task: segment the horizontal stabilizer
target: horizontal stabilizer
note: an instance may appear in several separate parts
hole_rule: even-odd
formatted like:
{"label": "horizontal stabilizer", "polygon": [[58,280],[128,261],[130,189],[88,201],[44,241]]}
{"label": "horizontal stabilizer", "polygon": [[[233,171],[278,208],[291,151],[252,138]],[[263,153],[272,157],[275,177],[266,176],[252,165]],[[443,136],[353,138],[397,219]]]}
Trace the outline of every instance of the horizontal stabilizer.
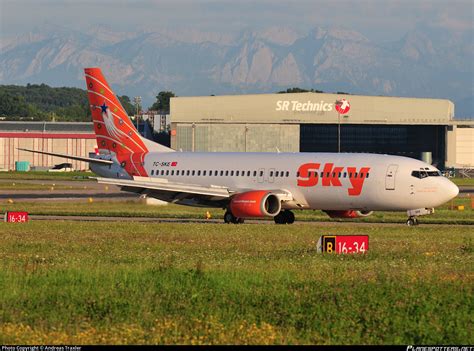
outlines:
{"label": "horizontal stabilizer", "polygon": [[18,150],[47,155],[58,157],[75,160],[92,163],[103,164],[109,165],[113,164],[113,161],[101,159],[87,157],[83,157],[64,154],[60,153],[56,153],[40,151],[33,150],[21,148],[18,148]]}

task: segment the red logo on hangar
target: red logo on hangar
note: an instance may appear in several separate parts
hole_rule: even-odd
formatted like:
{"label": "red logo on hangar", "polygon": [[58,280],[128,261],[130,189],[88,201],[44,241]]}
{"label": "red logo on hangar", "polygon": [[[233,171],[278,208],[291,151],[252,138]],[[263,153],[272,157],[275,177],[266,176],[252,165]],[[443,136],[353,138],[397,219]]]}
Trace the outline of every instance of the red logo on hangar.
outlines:
{"label": "red logo on hangar", "polygon": [[345,99],[340,99],[342,100],[337,100],[335,106],[336,111],[340,114],[345,114],[349,112],[350,108],[350,102]]}

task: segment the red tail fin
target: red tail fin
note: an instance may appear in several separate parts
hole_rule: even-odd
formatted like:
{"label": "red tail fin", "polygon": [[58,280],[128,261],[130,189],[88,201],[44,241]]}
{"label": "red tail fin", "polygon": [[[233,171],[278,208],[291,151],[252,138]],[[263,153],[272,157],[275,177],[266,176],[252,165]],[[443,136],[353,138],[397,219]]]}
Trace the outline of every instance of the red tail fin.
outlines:
{"label": "red tail fin", "polygon": [[109,153],[114,154],[122,165],[130,175],[134,175],[147,176],[143,166],[144,157],[148,150],[118,99],[111,89],[99,68],[85,68],[85,76],[87,85],[88,95],[97,142],[100,153]]}

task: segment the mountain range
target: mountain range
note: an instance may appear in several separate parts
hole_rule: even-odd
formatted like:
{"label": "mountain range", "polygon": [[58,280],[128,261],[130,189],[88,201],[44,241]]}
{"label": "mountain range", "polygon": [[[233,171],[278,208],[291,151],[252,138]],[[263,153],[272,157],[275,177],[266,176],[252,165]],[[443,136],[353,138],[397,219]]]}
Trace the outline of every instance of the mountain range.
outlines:
{"label": "mountain range", "polygon": [[160,90],[171,90],[178,95],[214,95],[276,92],[291,87],[311,88],[331,92],[342,91],[354,94],[439,98],[450,99],[456,104],[456,118],[472,118],[474,114],[474,95],[473,72],[474,44],[471,32],[457,32],[419,26],[396,41],[377,43],[370,40],[359,32],[345,28],[333,27],[327,28],[317,27],[303,34],[286,27],[273,27],[260,30],[248,30],[233,34],[182,30],[141,31],[122,33],[103,26],[91,28],[83,32],[51,25],[45,25],[28,34],[1,40],[0,45],[0,84],[45,83],[54,86],[70,86],[84,88],[83,67],[100,66],[119,95],[142,96],[145,106],[152,104]]}

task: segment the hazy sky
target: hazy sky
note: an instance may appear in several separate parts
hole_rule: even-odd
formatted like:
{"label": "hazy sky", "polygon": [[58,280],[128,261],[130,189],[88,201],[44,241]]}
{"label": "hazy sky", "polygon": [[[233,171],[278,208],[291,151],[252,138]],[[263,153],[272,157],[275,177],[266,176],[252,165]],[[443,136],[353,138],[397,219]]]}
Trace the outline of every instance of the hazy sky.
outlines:
{"label": "hazy sky", "polygon": [[0,0],[0,33],[2,37],[30,32],[40,25],[47,23],[82,30],[94,25],[106,25],[115,30],[125,31],[184,28],[205,31],[234,32],[246,29],[256,29],[271,26],[285,26],[304,32],[313,27],[320,26],[343,26],[360,32],[369,38],[378,41],[399,39],[408,31],[419,25],[472,31],[474,26],[473,21],[474,6],[472,0],[438,0],[426,1],[362,0],[358,1],[338,0],[304,0],[298,1],[284,0],[227,0],[217,1],[207,0],[137,1],[103,0]]}

